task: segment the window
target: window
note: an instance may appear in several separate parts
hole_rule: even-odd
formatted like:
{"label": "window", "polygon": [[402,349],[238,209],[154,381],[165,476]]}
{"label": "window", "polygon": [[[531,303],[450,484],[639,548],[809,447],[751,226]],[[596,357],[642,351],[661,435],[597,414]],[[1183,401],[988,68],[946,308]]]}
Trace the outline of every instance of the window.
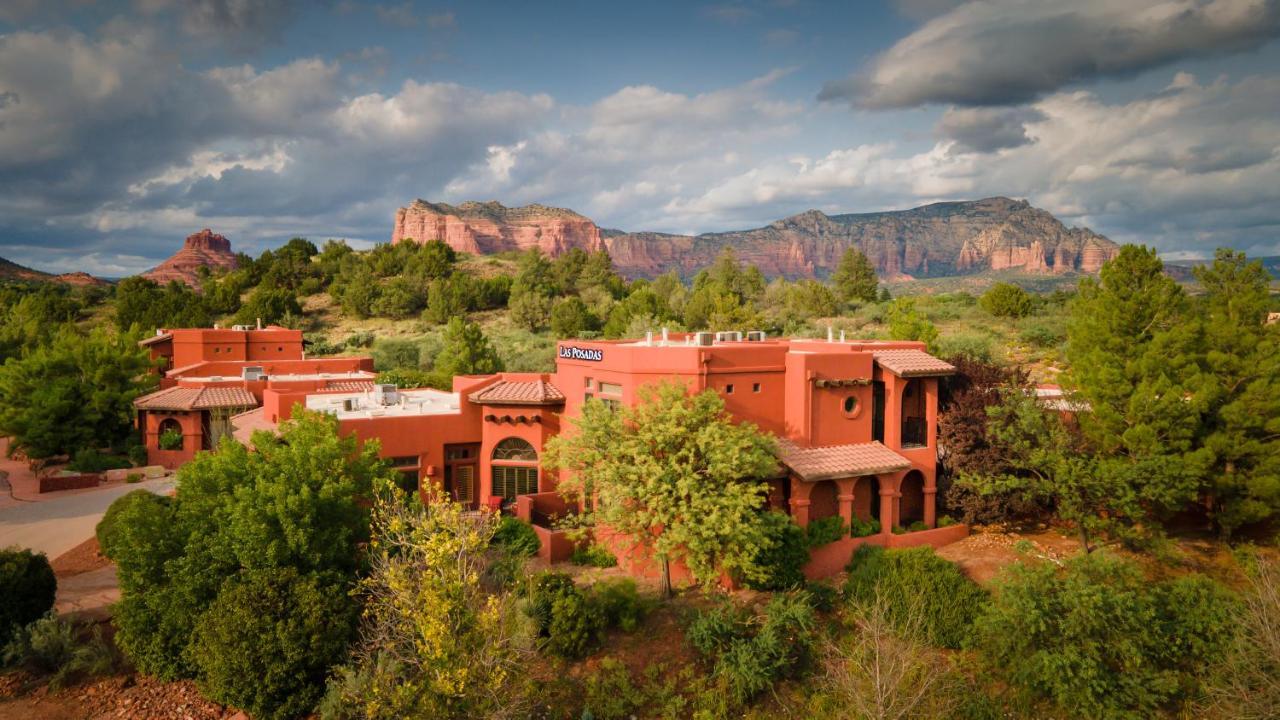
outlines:
{"label": "window", "polygon": [[853,415],[858,406],[858,402],[856,397],[851,395],[846,397],[843,402],[843,409],[845,414]]}
{"label": "window", "polygon": [[471,456],[471,448],[461,448],[454,447],[446,449],[445,456],[446,460],[458,460],[469,459]]}
{"label": "window", "polygon": [[600,393],[604,394],[621,395],[623,390],[622,386],[616,383],[602,382],[597,386]]}
{"label": "window", "polygon": [[417,467],[419,464],[419,456],[399,456],[390,458],[391,465],[396,468],[413,467]]}
{"label": "window", "polygon": [[734,386],[731,382],[730,384],[726,384],[725,389],[725,394],[733,394],[734,390]]}
{"label": "window", "polygon": [[396,485],[404,492],[407,493],[417,492],[419,483],[419,477],[417,470],[401,471]]}
{"label": "window", "polygon": [[538,469],[534,467],[508,466],[495,465],[492,471],[492,494],[503,498],[507,501],[513,501],[517,495],[529,494],[537,492]]}
{"label": "window", "polygon": [[621,405],[620,401],[613,399],[604,398],[600,401],[611,411],[616,412],[620,409]]}
{"label": "window", "polygon": [[537,462],[537,453],[531,444],[521,438],[511,437],[499,442],[494,448],[491,460],[500,461]]}
{"label": "window", "polygon": [[753,383],[752,390],[755,393],[759,393],[761,389],[761,384],[759,383]]}
{"label": "window", "polygon": [[278,346],[277,349],[278,352],[282,352],[283,351],[283,347],[282,346]]}
{"label": "window", "polygon": [[585,380],[585,387],[588,389],[592,388],[593,380],[591,377],[586,377]]}

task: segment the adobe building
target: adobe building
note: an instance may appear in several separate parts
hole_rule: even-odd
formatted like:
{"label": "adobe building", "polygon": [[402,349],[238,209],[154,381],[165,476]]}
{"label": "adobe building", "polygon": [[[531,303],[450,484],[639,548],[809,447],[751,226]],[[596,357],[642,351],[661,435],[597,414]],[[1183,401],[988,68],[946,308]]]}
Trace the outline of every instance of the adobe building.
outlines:
{"label": "adobe building", "polygon": [[215,448],[222,436],[232,433],[232,417],[260,407],[267,390],[286,390],[307,395],[369,390],[375,386],[372,359],[360,357],[306,359],[301,331],[277,327],[236,326],[230,329],[216,328],[162,330],[139,343],[148,349],[161,377],[158,390],[135,399],[136,423],[148,453],[148,463],[173,469],[192,459],[197,451]]}
{"label": "adobe building", "polygon": [[856,545],[866,542],[889,546],[944,544],[968,533],[964,525],[936,529],[937,404],[939,378],[955,372],[952,366],[926,353],[921,342],[773,339],[754,333],[703,333],[636,340],[563,341],[558,344],[555,374],[503,374],[455,377],[451,392],[368,385],[346,391],[329,385],[313,388],[298,384],[245,385],[246,391],[260,390],[257,407],[231,418],[235,435],[243,440],[255,429],[272,429],[298,406],[335,414],[341,432],[381,441],[381,454],[403,473],[405,489],[434,483],[464,505],[513,511],[538,529],[548,561],[566,558],[572,547],[550,520],[574,510],[556,491],[556,477],[540,465],[546,441],[591,398],[621,405],[635,403],[641,386],[676,379],[694,392],[715,390],[732,416],[777,436],[782,471],[770,481],[769,504],[790,514],[800,527],[827,517],[880,521],[880,533],[866,538],[851,537],[817,550],[806,572],[815,577],[839,571]]}

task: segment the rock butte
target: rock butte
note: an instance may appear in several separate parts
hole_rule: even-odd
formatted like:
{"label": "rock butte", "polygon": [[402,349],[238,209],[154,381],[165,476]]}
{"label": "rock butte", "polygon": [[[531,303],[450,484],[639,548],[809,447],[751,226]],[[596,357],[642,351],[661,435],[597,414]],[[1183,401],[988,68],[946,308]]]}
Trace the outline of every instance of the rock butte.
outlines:
{"label": "rock butte", "polygon": [[231,250],[230,241],[224,236],[217,234],[207,228],[186,237],[182,248],[172,256],[154,268],[141,275],[162,285],[172,280],[176,280],[195,288],[199,287],[198,269],[203,266],[213,270],[234,270],[238,264],[237,257]]}
{"label": "rock butte", "polygon": [[732,245],[742,260],[756,265],[766,275],[793,278],[825,278],[832,273],[845,249],[855,245],[865,253],[882,277],[893,279],[963,275],[989,270],[1015,269],[1037,273],[1095,272],[1119,250],[1112,241],[1085,228],[1068,228],[1051,214],[1022,200],[997,197],[974,201],[937,203],[904,211],[830,215],[813,209],[757,229],[690,236],[659,233],[602,230],[589,219],[570,210],[539,205],[508,208],[496,202],[466,202],[456,206],[419,200],[396,212],[392,242],[442,240],[458,251],[483,254],[537,247],[552,257],[573,248],[608,250],[618,271],[627,277],[653,277],[672,269],[687,277],[712,263],[724,245]]}

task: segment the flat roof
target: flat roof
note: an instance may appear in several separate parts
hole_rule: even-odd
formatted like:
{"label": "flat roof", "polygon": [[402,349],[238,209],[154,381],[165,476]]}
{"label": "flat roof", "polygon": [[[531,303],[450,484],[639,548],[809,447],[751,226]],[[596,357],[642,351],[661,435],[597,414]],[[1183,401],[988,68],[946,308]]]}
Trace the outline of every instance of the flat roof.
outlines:
{"label": "flat roof", "polygon": [[[460,395],[433,389],[396,390],[396,401],[392,404],[383,404],[377,391],[315,394],[306,396],[306,409],[333,414],[341,420],[366,419],[381,417],[405,417],[454,414],[460,413]],[[349,400],[351,409],[347,409]]]}
{"label": "flat roof", "polygon": [[[264,380],[286,382],[293,381],[342,380],[372,380],[377,376],[373,372],[358,370],[354,371],[320,372],[316,373],[285,373],[275,374],[268,372],[264,372]],[[243,379],[243,366],[240,373],[227,375],[188,376],[184,375],[177,378],[183,382],[215,382],[238,381]],[[254,361],[234,361],[246,367],[255,367]]]}

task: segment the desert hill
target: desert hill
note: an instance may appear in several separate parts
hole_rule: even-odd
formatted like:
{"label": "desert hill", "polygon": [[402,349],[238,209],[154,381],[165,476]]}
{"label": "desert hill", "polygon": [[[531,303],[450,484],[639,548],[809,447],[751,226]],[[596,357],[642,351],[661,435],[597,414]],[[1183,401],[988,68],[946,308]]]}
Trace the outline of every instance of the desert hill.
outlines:
{"label": "desert hill", "polygon": [[187,237],[179,251],[156,267],[141,275],[163,285],[175,279],[192,287],[199,287],[198,269],[202,266],[214,271],[235,269],[238,264],[236,256],[231,249],[230,241],[224,236],[217,234],[206,228]]}
{"label": "desert hill", "polygon": [[1031,206],[1027,201],[996,197],[982,200],[938,203],[902,211],[829,215],[813,209],[755,229],[688,236],[662,233],[602,230],[589,219],[570,210],[537,205],[509,209],[496,202],[467,202],[456,206],[419,200],[397,212],[391,241],[440,239],[460,251],[483,254],[537,247],[554,256],[575,247],[587,250],[607,248],[619,272],[628,277],[652,277],[674,268],[686,277],[711,264],[723,247],[732,245],[743,260],[755,264],[767,276],[826,278],[849,246],[861,248],[885,279],[941,277],[1009,269],[1038,273],[1094,272],[1118,250],[1116,244],[1086,228],[1069,228],[1048,212]]}

